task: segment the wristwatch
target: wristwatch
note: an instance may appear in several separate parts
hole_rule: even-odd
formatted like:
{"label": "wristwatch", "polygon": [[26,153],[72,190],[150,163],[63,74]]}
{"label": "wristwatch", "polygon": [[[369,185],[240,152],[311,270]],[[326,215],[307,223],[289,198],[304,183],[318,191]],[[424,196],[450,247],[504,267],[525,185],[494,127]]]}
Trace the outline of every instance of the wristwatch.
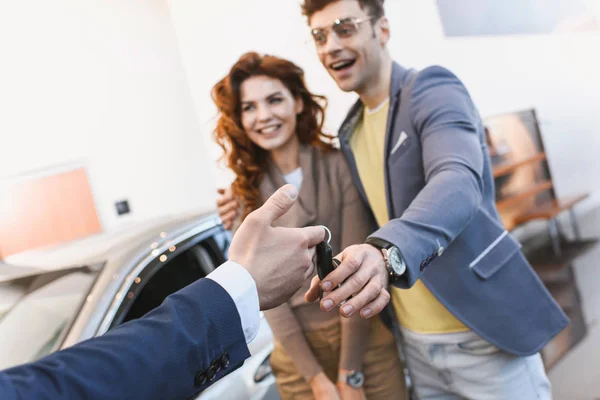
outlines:
{"label": "wristwatch", "polygon": [[367,239],[366,243],[378,248],[382,252],[384,260],[389,276],[389,283],[392,283],[400,278],[406,272],[406,265],[398,247],[382,239],[372,237]]}
{"label": "wristwatch", "polygon": [[362,372],[354,371],[350,371],[347,373],[339,373],[338,381],[346,383],[353,388],[357,389],[362,387],[364,383],[364,375]]}

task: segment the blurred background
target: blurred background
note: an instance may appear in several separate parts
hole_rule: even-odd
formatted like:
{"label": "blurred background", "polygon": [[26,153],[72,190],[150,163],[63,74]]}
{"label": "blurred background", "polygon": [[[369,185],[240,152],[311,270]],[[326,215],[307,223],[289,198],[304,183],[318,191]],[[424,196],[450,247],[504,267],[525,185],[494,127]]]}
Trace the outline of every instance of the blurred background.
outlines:
{"label": "blurred background", "polygon": [[[192,213],[214,213],[218,187],[226,187],[234,176],[216,162],[222,153],[211,137],[216,114],[209,91],[242,53],[252,50],[288,58],[304,68],[310,90],[329,97],[326,131],[335,133],[356,95],[342,93],[320,64],[297,0],[216,1],[170,0],[8,0],[0,1],[0,258],[7,266],[25,263],[19,254],[54,246],[68,246],[91,237],[116,234],[140,223]],[[571,311],[571,329],[544,353],[557,399],[600,399],[600,332],[596,325],[600,315],[598,252],[595,245],[600,223],[600,0],[385,0],[385,10],[391,26],[391,57],[407,68],[422,68],[436,63],[450,69],[463,80],[486,122],[497,182],[499,208],[509,229],[521,240],[540,276]],[[12,307],[19,297],[12,297],[5,309]]]}

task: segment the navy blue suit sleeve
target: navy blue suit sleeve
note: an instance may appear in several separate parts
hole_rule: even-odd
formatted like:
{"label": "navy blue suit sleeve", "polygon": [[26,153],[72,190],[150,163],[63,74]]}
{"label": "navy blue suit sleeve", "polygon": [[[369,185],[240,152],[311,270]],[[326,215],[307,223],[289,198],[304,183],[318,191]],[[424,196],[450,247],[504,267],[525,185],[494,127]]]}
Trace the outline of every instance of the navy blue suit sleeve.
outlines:
{"label": "navy blue suit sleeve", "polygon": [[[209,279],[202,279],[167,297],[161,305],[140,319],[131,321],[113,329],[101,336],[84,341],[32,363],[11,368],[0,372],[0,396],[3,400],[32,399],[85,399],[89,400],[102,399],[184,399],[189,398],[243,364],[244,360],[250,356],[235,303],[220,285]],[[215,359],[221,367],[212,382],[196,378],[209,369]]]}
{"label": "navy blue suit sleeve", "polygon": [[394,219],[372,235],[395,244],[400,250],[407,266],[405,277],[394,284],[400,287],[411,287],[421,275],[421,262],[441,247],[447,247],[464,229],[476,212],[482,202],[484,157],[479,135],[480,117],[465,87],[457,77],[445,68],[434,66],[421,71],[415,80],[411,98],[411,120],[421,143],[425,185],[400,218]]}

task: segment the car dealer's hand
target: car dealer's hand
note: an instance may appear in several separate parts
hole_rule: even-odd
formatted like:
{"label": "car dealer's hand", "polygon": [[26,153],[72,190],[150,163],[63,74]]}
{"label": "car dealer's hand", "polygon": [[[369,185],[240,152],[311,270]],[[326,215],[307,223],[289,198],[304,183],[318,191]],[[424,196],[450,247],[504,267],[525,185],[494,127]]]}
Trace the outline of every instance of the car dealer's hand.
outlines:
{"label": "car dealer's hand", "polygon": [[[324,278],[322,283],[316,275],[312,280],[310,289],[305,293],[305,299],[309,302],[314,302],[319,298],[320,288],[324,295],[320,304],[322,311],[330,311],[342,302],[352,296],[340,309],[340,314],[345,317],[350,317],[360,310],[360,315],[364,318],[368,318],[380,313],[389,302],[390,296],[387,290],[388,284],[388,276],[381,251],[368,244],[349,246],[337,258],[342,262],[336,269]],[[343,282],[342,287],[336,287]]]}
{"label": "car dealer's hand", "polygon": [[297,189],[292,185],[285,185],[276,192],[259,208],[247,216],[235,234],[229,249],[229,259],[243,266],[254,278],[257,288],[259,298],[260,310],[266,310],[276,307],[289,299],[315,271],[313,260],[315,253],[315,246],[324,240],[326,233],[323,227],[288,228],[282,227],[273,227],[272,224],[292,207],[298,195]]}

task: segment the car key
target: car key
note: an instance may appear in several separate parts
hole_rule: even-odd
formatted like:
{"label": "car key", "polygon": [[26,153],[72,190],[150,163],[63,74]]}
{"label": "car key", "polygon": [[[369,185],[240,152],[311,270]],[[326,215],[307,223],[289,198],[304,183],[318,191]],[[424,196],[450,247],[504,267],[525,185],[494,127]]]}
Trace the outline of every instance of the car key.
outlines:
{"label": "car key", "polygon": [[[332,258],[333,258],[331,245],[330,247],[329,243],[331,238],[331,233],[327,227],[321,225],[326,231],[328,235],[327,239],[324,240],[316,246],[316,267],[318,276],[321,281],[331,272],[333,271],[333,265]],[[322,299],[323,293],[321,289],[319,289],[319,298]]]}
{"label": "car key", "polygon": [[332,250],[331,246],[325,240],[316,246],[317,266],[317,272],[320,280],[322,280],[330,273],[334,270]]}
{"label": "car key", "polygon": [[332,260],[333,256],[333,251],[329,243],[331,239],[331,233],[328,228],[323,225],[319,225],[326,230],[328,237],[316,246],[316,267],[318,276],[320,280],[323,280],[329,273],[333,271],[333,264]]}
{"label": "car key", "polygon": [[[317,266],[317,273],[321,281],[338,266],[342,263],[336,258],[333,257],[333,251],[329,243],[331,238],[331,234],[328,228],[324,226],[322,227],[328,232],[328,238],[320,243],[316,246]],[[320,289],[320,299],[322,299],[323,292]]]}

